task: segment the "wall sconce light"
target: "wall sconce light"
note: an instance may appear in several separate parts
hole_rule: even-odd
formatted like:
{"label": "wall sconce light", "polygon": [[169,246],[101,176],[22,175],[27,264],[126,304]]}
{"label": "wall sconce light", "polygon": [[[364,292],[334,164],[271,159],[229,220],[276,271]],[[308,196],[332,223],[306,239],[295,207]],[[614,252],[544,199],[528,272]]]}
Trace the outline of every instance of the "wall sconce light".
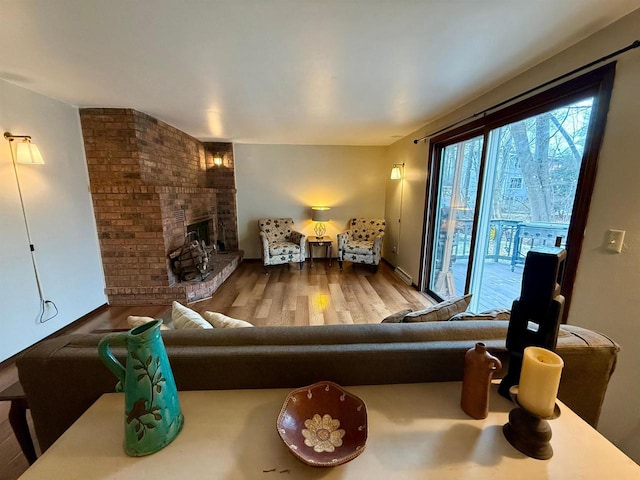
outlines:
{"label": "wall sconce light", "polygon": [[[43,165],[44,161],[38,148],[35,144],[31,142],[31,137],[26,135],[13,135],[9,132],[5,132],[4,137],[9,143],[13,167],[18,189],[19,198],[22,210],[25,227],[38,291],[40,299],[40,314],[38,320],[39,323],[43,323],[53,318],[58,314],[58,310],[54,302],[49,300],[45,299],[40,279],[35,256],[35,248],[32,241],[18,173],[17,163],[31,165]],[[47,307],[52,307],[54,310],[54,314],[44,318]],[[21,140],[17,144],[15,155],[11,143],[17,140]]]}
{"label": "wall sconce light", "polygon": [[213,158],[213,162],[215,166],[219,166],[218,167],[223,165],[223,158],[221,154],[217,153],[216,153]]}
{"label": "wall sconce light", "polygon": [[328,207],[314,206],[316,207],[312,207],[312,221],[317,222],[313,229],[315,233],[317,238],[322,238],[326,232],[325,222],[329,221],[329,212],[330,208]]}
{"label": "wall sconce light", "polygon": [[404,168],[404,163],[398,163],[393,166],[390,177],[391,180],[400,180],[402,177],[401,167]]}

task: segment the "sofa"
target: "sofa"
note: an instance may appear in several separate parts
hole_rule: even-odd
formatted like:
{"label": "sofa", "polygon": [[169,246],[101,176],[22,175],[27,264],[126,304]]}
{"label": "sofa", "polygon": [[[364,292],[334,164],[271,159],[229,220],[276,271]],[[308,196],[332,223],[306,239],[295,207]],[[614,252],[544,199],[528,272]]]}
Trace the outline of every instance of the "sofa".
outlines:
{"label": "sofa", "polygon": [[[508,369],[508,353],[505,346],[508,321],[464,321],[285,327],[266,327],[195,330],[165,330],[162,334],[178,390],[279,388],[296,388],[322,380],[330,380],[344,386],[354,385],[454,381],[462,380],[465,352],[477,342],[485,343],[489,351],[503,362],[503,373]],[[36,435],[43,452],[102,394],[115,391],[116,379],[99,360],[96,350],[101,334],[72,334],[45,340],[24,353],[15,362],[31,411]],[[565,361],[558,397],[591,425],[596,426],[609,380],[614,370],[619,349],[617,344],[605,336],[576,326],[562,325],[556,351]],[[113,352],[124,362],[124,351],[114,347]]]}

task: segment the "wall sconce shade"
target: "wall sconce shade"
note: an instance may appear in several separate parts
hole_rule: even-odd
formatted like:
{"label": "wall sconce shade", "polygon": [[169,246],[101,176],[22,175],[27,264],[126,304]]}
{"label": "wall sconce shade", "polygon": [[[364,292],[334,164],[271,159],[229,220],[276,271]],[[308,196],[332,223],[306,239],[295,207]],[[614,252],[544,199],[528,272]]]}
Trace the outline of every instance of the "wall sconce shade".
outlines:
{"label": "wall sconce shade", "polygon": [[316,237],[322,238],[326,232],[326,227],[324,223],[330,220],[329,217],[329,207],[319,207],[312,207],[312,221],[316,222],[316,225],[314,227],[314,232],[316,233]]}
{"label": "wall sconce shade", "polygon": [[38,164],[43,164],[45,163],[37,145],[31,142],[31,137],[26,135],[13,135],[9,132],[4,132],[4,138],[11,142],[17,139],[21,140],[17,145],[15,159],[16,163],[33,165]]}
{"label": "wall sconce shade", "polygon": [[219,154],[215,154],[213,158],[213,162],[215,166],[222,166],[223,164],[223,157]]}
{"label": "wall sconce shade", "polygon": [[390,177],[391,180],[398,180],[402,178],[401,166],[402,168],[404,167],[404,163],[398,163],[393,166]]}

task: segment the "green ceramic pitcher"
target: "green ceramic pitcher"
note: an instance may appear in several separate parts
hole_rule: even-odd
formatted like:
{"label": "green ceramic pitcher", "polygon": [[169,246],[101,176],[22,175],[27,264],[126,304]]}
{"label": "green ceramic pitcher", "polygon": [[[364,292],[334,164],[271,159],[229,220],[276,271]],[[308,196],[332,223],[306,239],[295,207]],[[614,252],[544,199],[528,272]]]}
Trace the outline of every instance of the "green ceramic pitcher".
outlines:
{"label": "green ceramic pitcher", "polygon": [[[125,393],[125,402],[124,427],[125,431],[124,450],[129,456],[144,456],[158,451],[174,440],[181,430],[184,422],[178,398],[177,390],[164,345],[160,333],[161,320],[156,320],[134,328],[128,332],[109,334],[102,338],[98,346],[98,354],[101,359],[118,380],[116,391]],[[117,360],[111,350],[112,346],[125,347],[127,351],[126,368]]]}

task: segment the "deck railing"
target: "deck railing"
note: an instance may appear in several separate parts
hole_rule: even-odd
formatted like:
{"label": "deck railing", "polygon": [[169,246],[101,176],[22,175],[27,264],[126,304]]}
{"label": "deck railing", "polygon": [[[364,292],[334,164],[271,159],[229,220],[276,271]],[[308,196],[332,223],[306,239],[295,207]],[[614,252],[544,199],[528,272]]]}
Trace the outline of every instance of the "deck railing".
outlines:
{"label": "deck railing", "polygon": [[[515,220],[492,219],[490,223],[490,236],[485,254],[485,260],[492,260],[496,262],[503,260],[510,262],[512,266],[523,263],[526,254],[534,245],[553,245],[557,236],[566,241],[568,225],[562,224],[531,222],[523,222]],[[453,258],[468,259],[470,254],[471,239],[473,220],[457,220],[453,245]]]}

